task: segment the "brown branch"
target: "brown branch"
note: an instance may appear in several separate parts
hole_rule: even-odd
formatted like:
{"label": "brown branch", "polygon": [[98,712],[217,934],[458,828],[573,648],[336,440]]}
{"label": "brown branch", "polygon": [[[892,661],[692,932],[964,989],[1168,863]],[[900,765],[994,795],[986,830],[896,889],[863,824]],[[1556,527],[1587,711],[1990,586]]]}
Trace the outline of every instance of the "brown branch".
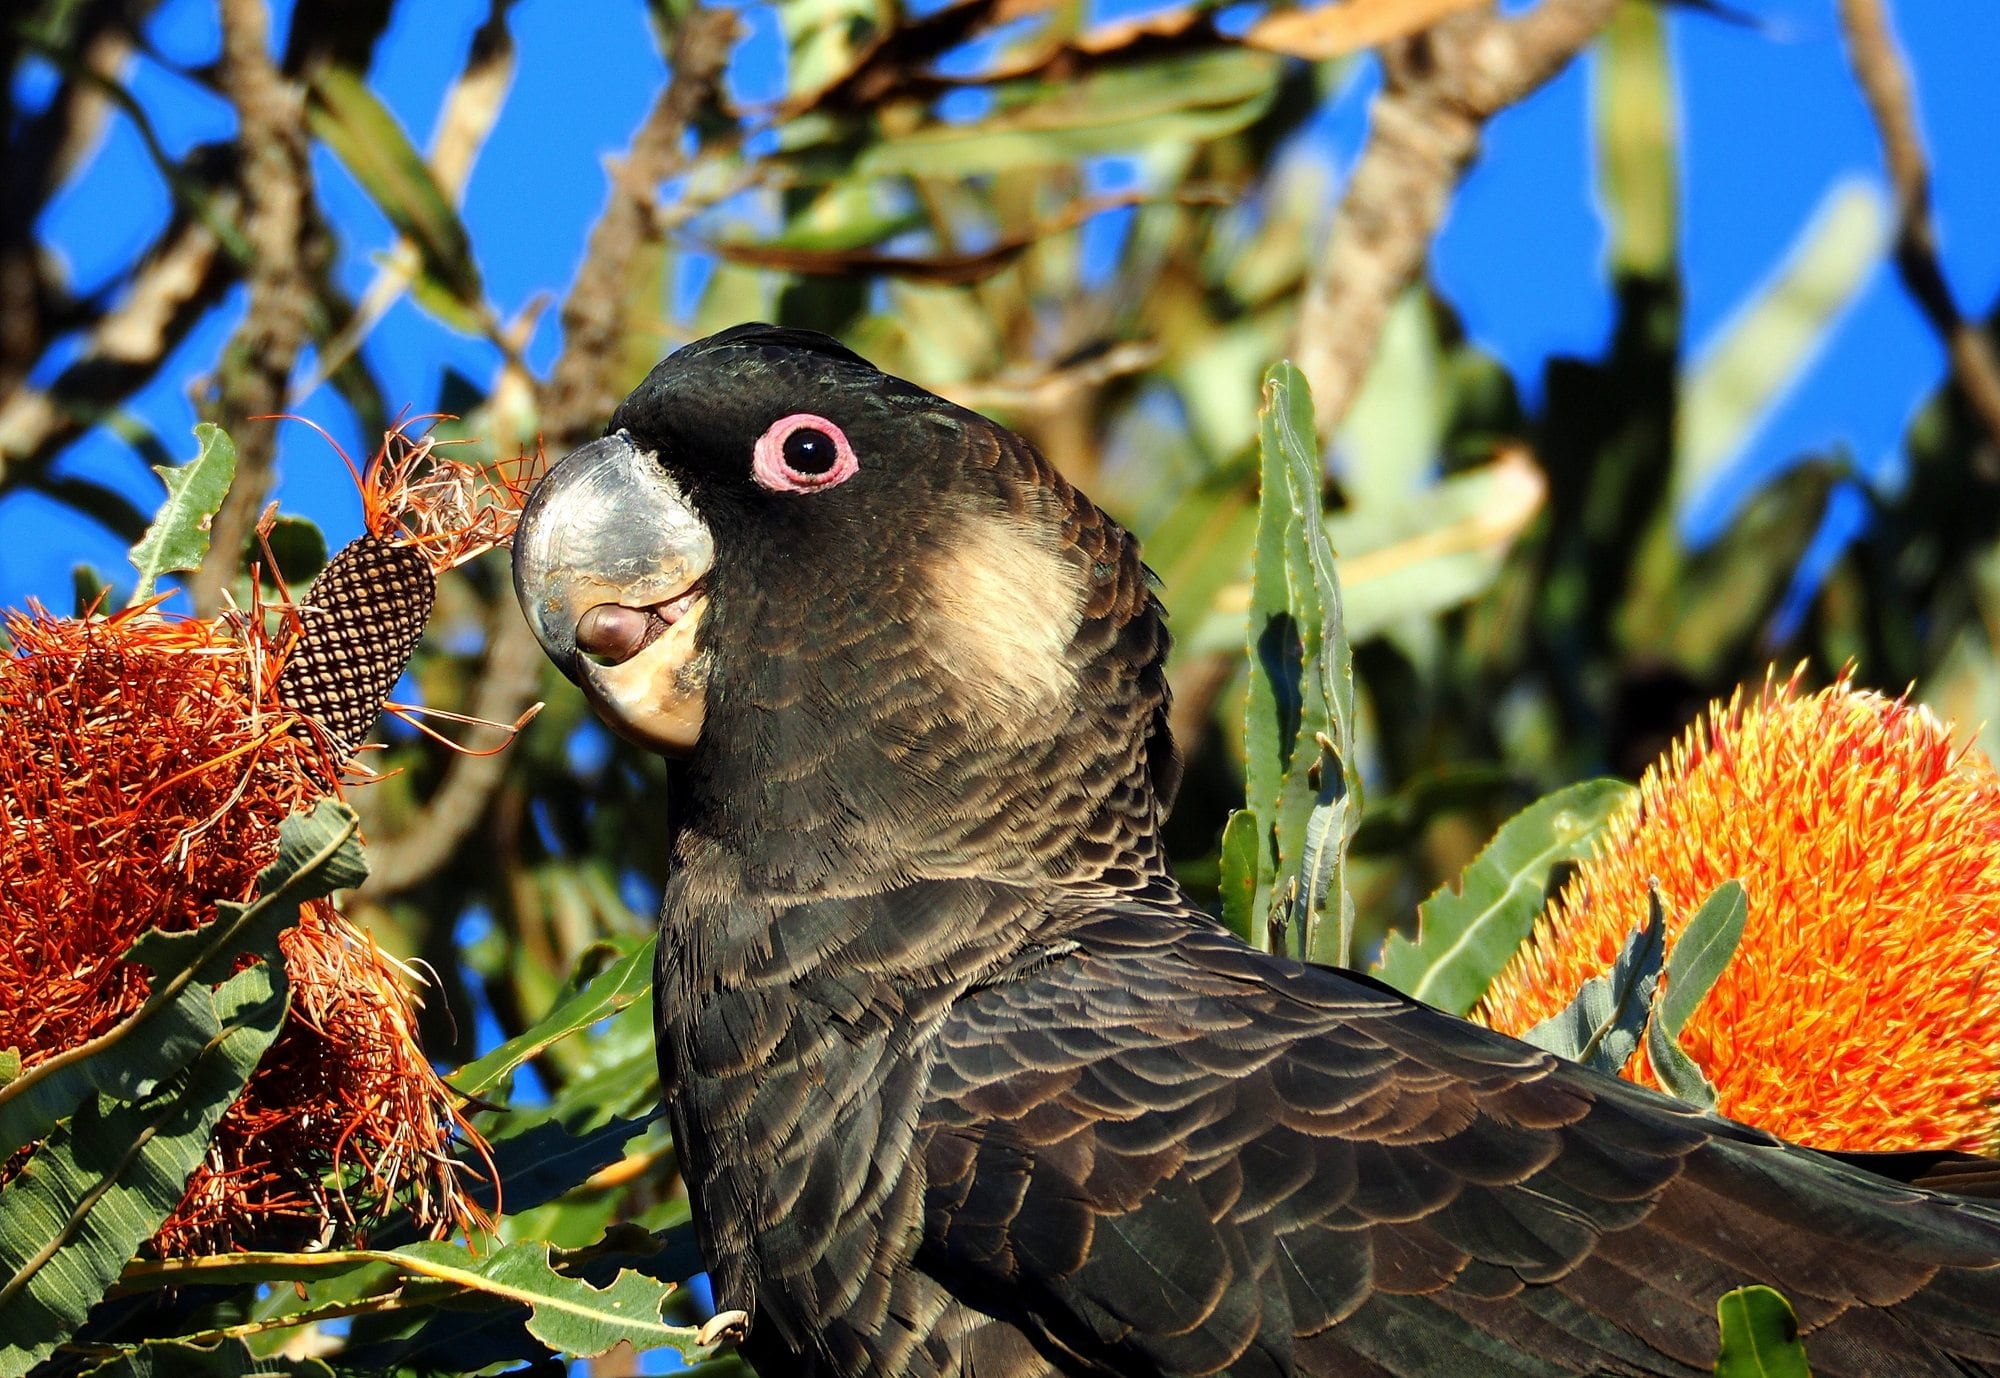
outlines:
{"label": "brown branch", "polygon": [[270,56],[269,14],[264,0],[222,0],[221,83],[238,117],[239,174],[245,208],[244,233],[252,252],[247,312],[219,364],[215,417],[232,436],[239,456],[235,480],[211,527],[211,552],[189,584],[199,614],[213,615],[237,567],[271,484],[277,422],[271,418],[285,407],[287,379],[309,335],[314,301],[312,247],[308,145],[303,90],[280,72]]}
{"label": "brown branch", "polygon": [[1348,409],[1373,358],[1387,314],[1402,291],[1417,281],[1457,183],[1476,155],[1484,124],[1498,112],[1524,98],[1560,71],[1609,22],[1618,0],[1546,0],[1533,11],[1507,20],[1489,12],[1456,15],[1383,51],[1385,82],[1371,112],[1371,134],[1337,209],[1326,252],[1304,295],[1293,353],[1313,392],[1319,426],[1330,433]]}
{"label": "brown branch", "polygon": [[[65,446],[156,375],[162,362],[236,279],[238,269],[211,228],[198,216],[185,212],[177,216],[144,257],[114,305],[89,327],[79,358],[43,390],[22,386],[0,395],[0,490],[34,479]],[[236,215],[233,191],[216,194],[210,206],[220,216]]]}
{"label": "brown branch", "polygon": [[[624,159],[614,167],[608,205],[589,236],[585,257],[562,309],[564,348],[539,396],[540,421],[548,448],[559,452],[587,439],[600,428],[620,397],[630,275],[639,251],[659,232],[657,204],[659,185],[684,167],[683,140],[694,119],[713,99],[738,28],[735,15],[726,9],[695,9],[677,33],[672,58],[673,75],[638,130]],[[453,758],[442,783],[405,830],[371,842],[367,896],[377,901],[421,883],[447,863],[483,820],[506,774],[505,756]],[[540,650],[511,600],[503,597],[493,610],[479,692],[470,712],[489,721],[512,722],[532,700],[542,671]]]}
{"label": "brown branch", "polygon": [[[1958,384],[1995,446],[2000,446],[2000,362],[1985,331],[1961,314],[1941,267],[1931,199],[1929,164],[1917,123],[1910,74],[1889,23],[1884,0],[1840,0],[1839,8],[1849,59],[1877,127],[1897,204],[1898,220],[1895,259],[1904,286],[1944,342]],[[1989,453],[1984,468],[1993,469],[1993,454]]]}

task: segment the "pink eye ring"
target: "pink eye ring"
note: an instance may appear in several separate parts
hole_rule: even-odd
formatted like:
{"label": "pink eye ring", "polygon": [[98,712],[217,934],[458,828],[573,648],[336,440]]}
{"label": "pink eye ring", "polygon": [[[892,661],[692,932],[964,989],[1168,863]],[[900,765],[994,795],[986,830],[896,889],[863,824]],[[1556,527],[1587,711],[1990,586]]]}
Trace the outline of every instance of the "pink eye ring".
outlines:
{"label": "pink eye ring", "polygon": [[840,427],[823,417],[808,413],[795,413],[772,423],[757,441],[753,451],[753,476],[759,485],[774,492],[810,492],[834,486],[853,476],[859,469],[858,459]]}

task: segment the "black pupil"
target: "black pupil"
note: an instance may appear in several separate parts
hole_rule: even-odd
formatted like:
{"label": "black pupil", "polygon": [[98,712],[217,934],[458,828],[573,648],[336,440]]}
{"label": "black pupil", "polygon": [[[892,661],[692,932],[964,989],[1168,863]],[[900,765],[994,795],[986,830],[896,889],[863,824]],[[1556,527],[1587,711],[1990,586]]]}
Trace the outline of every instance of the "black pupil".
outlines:
{"label": "black pupil", "polygon": [[837,460],[837,450],[834,440],[825,431],[809,427],[792,431],[783,441],[783,453],[786,464],[794,471],[810,475],[823,475],[833,468]]}

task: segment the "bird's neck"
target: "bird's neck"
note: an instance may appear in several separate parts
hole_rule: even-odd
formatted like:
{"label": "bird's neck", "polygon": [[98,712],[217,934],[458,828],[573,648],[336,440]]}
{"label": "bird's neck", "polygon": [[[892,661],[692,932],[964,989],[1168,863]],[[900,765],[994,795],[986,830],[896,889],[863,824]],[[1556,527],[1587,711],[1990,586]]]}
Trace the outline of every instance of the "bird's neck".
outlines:
{"label": "bird's neck", "polygon": [[983,692],[984,679],[943,680],[925,663],[921,629],[894,623],[853,638],[840,656],[774,656],[735,679],[712,683],[708,730],[678,777],[679,859],[725,872],[727,892],[785,904],[808,898],[886,893],[921,882],[974,878],[1028,886],[1133,887],[1166,873],[1158,836],[1180,769],[1167,724],[1164,617],[1147,592],[1131,615],[1082,628],[1059,696],[1019,703]]}

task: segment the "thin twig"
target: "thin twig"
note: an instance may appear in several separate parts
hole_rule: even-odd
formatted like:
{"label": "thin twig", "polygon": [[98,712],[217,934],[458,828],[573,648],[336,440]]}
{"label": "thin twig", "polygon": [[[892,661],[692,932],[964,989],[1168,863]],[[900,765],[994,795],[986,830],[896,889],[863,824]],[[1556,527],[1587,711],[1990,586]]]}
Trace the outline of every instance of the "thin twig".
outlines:
{"label": "thin twig", "polygon": [[1331,432],[1350,405],[1373,358],[1387,314],[1400,294],[1419,277],[1455,186],[1474,158],[1485,122],[1553,77],[1605,26],[1618,0],[1546,0],[1536,9],[1513,19],[1486,13],[1455,15],[1384,50],[1385,84],[1371,111],[1371,135],[1336,211],[1327,249],[1302,303],[1293,355],[1312,389],[1319,426]]}
{"label": "thin twig", "polygon": [[264,0],[223,0],[221,81],[238,117],[239,173],[245,205],[245,235],[254,254],[249,272],[250,299],[245,318],[225,350],[219,370],[218,419],[235,442],[239,464],[230,491],[211,524],[211,552],[189,584],[197,612],[212,616],[237,568],[269,490],[276,446],[275,415],[285,407],[287,380],[309,333],[313,303],[309,211],[311,181],[303,90],[279,71],[270,54],[270,17]]}
{"label": "thin twig", "polygon": [[[624,159],[614,167],[608,206],[591,232],[583,262],[562,309],[564,349],[538,397],[541,423],[548,447],[558,453],[590,437],[606,420],[621,391],[630,276],[638,253],[659,230],[655,207],[661,183],[684,167],[683,139],[694,118],[713,100],[738,27],[732,10],[696,8],[678,31],[673,52],[673,76],[638,130]],[[371,875],[364,894],[377,901],[420,884],[448,862],[483,819],[505,776],[505,757],[455,755],[439,787],[406,829],[370,844]],[[486,658],[472,715],[496,722],[513,722],[536,695],[542,661],[539,648],[510,599],[501,599],[490,620]]]}
{"label": "thin twig", "polygon": [[[1917,122],[1909,70],[1890,26],[1884,0],[1840,0],[1839,8],[1850,61],[1876,125],[1896,199],[1899,222],[1894,258],[1906,289],[1942,339],[1961,390],[1996,447],[2000,447],[2000,362],[1984,329],[1962,316],[1941,267],[1931,197],[1929,164]],[[1987,450],[1980,465],[1990,478],[2000,478],[2000,448]]]}

